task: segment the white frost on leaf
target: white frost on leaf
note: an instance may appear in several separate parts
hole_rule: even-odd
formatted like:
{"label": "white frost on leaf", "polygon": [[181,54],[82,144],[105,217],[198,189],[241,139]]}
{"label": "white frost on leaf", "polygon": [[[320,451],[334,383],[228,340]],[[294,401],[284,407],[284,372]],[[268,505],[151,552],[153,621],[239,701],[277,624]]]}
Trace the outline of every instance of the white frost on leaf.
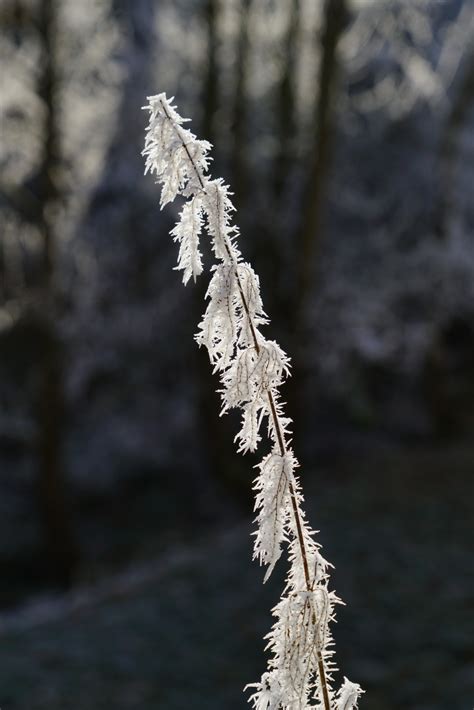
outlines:
{"label": "white frost on leaf", "polygon": [[344,682],[338,692],[337,699],[337,710],[355,710],[358,706],[358,699],[364,692],[359,684],[353,683],[344,676]]}
{"label": "white frost on leaf", "polygon": [[241,428],[233,440],[238,443],[238,449],[239,453],[246,453],[249,451],[254,452],[257,448],[258,444],[261,440],[260,429],[263,418],[266,412],[266,407],[260,402],[253,401],[249,403],[242,405],[242,421]]}
{"label": "white frost on leaf", "polygon": [[325,589],[319,588],[313,591],[291,592],[277,604],[272,613],[277,619],[268,637],[268,647],[273,653],[272,664],[278,671],[280,682],[286,689],[285,698],[288,707],[303,708],[310,707],[310,701],[313,688],[313,677],[317,673],[318,659],[322,652],[327,626],[329,610],[328,609],[329,601]]}
{"label": "white frost on leaf", "polygon": [[253,703],[254,710],[279,710],[285,707],[285,703],[284,690],[280,684],[277,671],[273,670],[263,674],[260,682],[249,684],[243,689],[256,688],[256,692],[249,697],[249,702]]}
{"label": "white frost on leaf", "polygon": [[267,341],[261,337],[258,348],[251,346],[244,348],[237,348],[235,355],[227,368],[222,372],[221,381],[223,386],[220,391],[222,396],[222,414],[232,408],[244,407],[250,403],[268,409],[268,394],[279,387],[282,383],[284,378],[289,372],[289,361],[286,355],[274,341]]}
{"label": "white frost on leaf", "polygon": [[185,286],[191,277],[195,280],[203,271],[202,256],[199,250],[199,239],[202,228],[203,221],[202,202],[200,198],[196,196],[189,201],[185,203],[180,214],[180,219],[171,232],[174,240],[180,244],[178,259],[178,264],[174,269],[183,271],[183,282]]}
{"label": "white frost on leaf", "polygon": [[234,265],[219,264],[215,269],[206,294],[209,302],[195,338],[198,344],[203,345],[207,348],[210,360],[214,368],[214,372],[229,367],[233,357],[241,318],[240,311],[240,303],[235,285],[236,273]]}
{"label": "white frost on leaf", "polygon": [[192,132],[182,126],[185,120],[181,118],[163,93],[155,96],[148,97],[149,105],[143,108],[150,110],[150,118],[147,130],[143,154],[146,158],[145,167],[145,173],[150,172],[156,176],[156,181],[162,184],[160,204],[162,208],[167,204],[175,199],[178,194],[192,195],[203,188],[201,175],[207,172],[210,159],[207,154],[212,145],[206,141],[198,140]]}
{"label": "white frost on leaf", "polygon": [[282,455],[276,452],[272,452],[264,458],[258,467],[259,473],[253,485],[256,492],[255,511],[259,511],[256,519],[257,527],[255,534],[254,551],[253,558],[268,566],[264,581],[268,579],[281,555],[281,544],[287,540],[287,523],[290,512],[289,482],[293,479],[293,471],[296,464],[293,454],[289,452]]}
{"label": "white frost on leaf", "polygon": [[225,185],[222,179],[207,181],[205,187],[204,206],[207,216],[209,232],[212,238],[212,242],[213,248],[216,258],[227,264],[235,264],[240,261],[241,257],[240,253],[235,243],[238,233],[238,228],[232,224],[232,213],[236,210],[230,199],[229,187]]}
{"label": "white frost on leaf", "polygon": [[[242,321],[239,336],[239,344],[243,347],[255,344],[252,330],[252,326],[255,333],[262,326],[267,324],[268,320],[263,308],[261,296],[259,279],[257,275],[249,264],[241,261],[237,266],[239,298],[242,315]],[[248,314],[244,312],[240,295],[241,290],[247,304]]]}
{"label": "white frost on leaf", "polygon": [[[214,267],[214,271],[206,295],[209,300],[205,313],[199,325],[196,341],[207,348],[214,371],[223,370],[230,366],[238,345],[240,349],[254,345],[253,333],[257,332],[258,327],[267,323],[261,300],[258,278],[251,267],[245,263],[223,262]],[[247,311],[243,305],[241,291],[246,297]],[[286,357],[286,366],[290,363]]]}

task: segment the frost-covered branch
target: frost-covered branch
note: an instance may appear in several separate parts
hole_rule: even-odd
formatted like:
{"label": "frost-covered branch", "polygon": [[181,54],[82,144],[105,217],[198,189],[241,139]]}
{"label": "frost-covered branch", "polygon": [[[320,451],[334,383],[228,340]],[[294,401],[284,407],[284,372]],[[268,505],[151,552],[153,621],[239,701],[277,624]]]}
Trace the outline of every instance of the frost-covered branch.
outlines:
{"label": "frost-covered branch", "polygon": [[161,207],[181,194],[186,200],[172,235],[179,244],[178,269],[183,271],[183,283],[195,278],[203,271],[199,241],[203,230],[208,236],[217,261],[207,292],[208,305],[196,336],[197,343],[206,347],[215,372],[220,374],[223,413],[234,407],[242,411],[242,427],[236,436],[239,452],[255,451],[260,441],[262,426],[266,422],[271,449],[261,462],[254,485],[257,530],[254,534],[254,557],[267,567],[266,582],[281,555],[283,544],[287,545],[290,566],[282,598],[272,611],[276,620],[268,637],[267,648],[272,652],[267,671],[258,683],[249,686],[255,691],[249,698],[256,710],[303,710],[308,707],[326,710],[350,710],[356,707],[362,689],[346,680],[337,694],[332,688],[333,654],[329,624],[334,615],[334,605],[340,600],[328,588],[328,564],[320,554],[320,547],[302,509],[303,497],[295,471],[298,463],[288,441],[290,421],[284,414],[278,390],[289,373],[289,360],[278,344],[265,338],[260,330],[268,321],[263,308],[258,277],[248,263],[244,262],[237,245],[238,229],[232,222],[233,207],[228,187],[219,179],[212,179],[208,174],[210,144],[195,137],[164,94],[148,97],[150,118],[145,141],[146,172],[152,172],[162,187]]}

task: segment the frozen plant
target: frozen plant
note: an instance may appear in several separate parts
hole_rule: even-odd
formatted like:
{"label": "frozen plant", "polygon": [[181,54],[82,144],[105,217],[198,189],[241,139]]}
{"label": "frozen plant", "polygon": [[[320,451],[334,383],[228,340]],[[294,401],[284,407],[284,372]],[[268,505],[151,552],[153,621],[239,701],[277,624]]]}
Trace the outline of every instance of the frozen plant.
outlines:
{"label": "frozen plant", "polygon": [[267,637],[271,657],[260,681],[249,686],[253,691],[249,699],[255,710],[302,710],[306,708],[325,710],[351,710],[356,707],[362,688],[346,679],[337,694],[333,689],[333,644],[329,625],[334,617],[334,605],[340,601],[328,587],[328,564],[321,554],[319,545],[302,509],[303,497],[296,471],[298,464],[288,439],[291,420],[284,415],[279,388],[289,372],[289,360],[278,344],[262,336],[261,329],[268,322],[262,303],[258,276],[243,259],[237,244],[238,228],[232,224],[233,207],[228,187],[219,179],[211,179],[208,173],[210,143],[196,138],[164,94],[148,97],[149,122],[145,142],[146,172],[152,172],[161,186],[161,208],[180,195],[186,199],[178,223],[172,231],[173,239],[179,243],[178,269],[182,271],[184,284],[200,275],[203,269],[199,241],[203,231],[210,240],[217,262],[207,292],[208,305],[196,336],[197,344],[206,346],[214,371],[220,374],[223,413],[233,407],[242,411],[242,426],[236,438],[240,452],[255,451],[260,441],[262,426],[266,422],[271,448],[260,463],[254,485],[257,529],[255,533],[254,558],[267,567],[266,581],[282,553],[282,546],[287,545],[290,566],[281,600],[272,610],[276,621]]}

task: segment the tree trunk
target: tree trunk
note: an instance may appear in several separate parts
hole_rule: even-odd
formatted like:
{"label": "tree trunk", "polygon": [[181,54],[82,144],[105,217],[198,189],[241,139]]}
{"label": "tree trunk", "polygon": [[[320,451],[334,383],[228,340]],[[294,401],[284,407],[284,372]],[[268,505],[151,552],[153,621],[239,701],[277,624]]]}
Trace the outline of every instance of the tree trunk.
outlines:
{"label": "tree trunk", "polygon": [[344,27],[347,16],[346,0],[327,0],[326,4],[322,44],[322,55],[320,68],[318,96],[315,109],[315,122],[316,131],[313,157],[304,198],[303,215],[297,246],[298,261],[297,276],[296,313],[300,314],[306,300],[311,282],[314,278],[313,262],[321,248],[322,235],[321,220],[328,174],[330,156],[334,131],[334,98],[338,74],[337,45]]}
{"label": "tree trunk", "polygon": [[[319,80],[319,89],[316,102],[314,123],[316,130],[313,155],[302,206],[302,221],[295,239],[296,265],[294,283],[294,293],[288,302],[289,310],[287,317],[293,324],[293,341],[291,351],[293,355],[293,365],[296,376],[287,385],[287,393],[291,415],[297,422],[305,422],[308,388],[307,367],[304,352],[308,335],[305,314],[306,304],[312,290],[314,291],[315,271],[314,262],[321,249],[322,235],[322,215],[328,174],[334,123],[334,100],[338,73],[337,46],[347,18],[346,0],[327,0],[325,7]],[[305,432],[295,432],[295,447],[302,451],[306,439]]]}
{"label": "tree trunk", "polygon": [[274,190],[276,198],[280,198],[286,183],[292,158],[296,127],[295,84],[295,78],[298,47],[298,36],[300,13],[300,0],[292,0],[283,52],[282,72],[277,93],[277,106],[276,110],[278,150],[275,160],[274,177]]}
{"label": "tree trunk", "polygon": [[247,69],[249,42],[249,17],[251,5],[251,0],[241,0],[239,27],[236,62],[236,80],[232,121],[232,132],[233,140],[231,160],[231,182],[235,206],[238,212],[246,198],[247,174],[247,149],[246,120],[247,114],[246,110],[247,88]]}
{"label": "tree trunk", "polygon": [[49,571],[55,582],[67,586],[72,582],[79,556],[70,515],[67,508],[66,483],[62,450],[65,403],[63,383],[63,357],[60,337],[58,331],[55,312],[57,304],[54,283],[56,256],[56,245],[53,220],[51,216],[52,209],[60,198],[57,177],[60,149],[56,95],[57,87],[57,76],[55,60],[55,42],[57,30],[57,3],[53,0],[43,0],[39,8],[38,26],[43,52],[43,67],[39,80],[38,92],[45,109],[44,141],[42,162],[37,175],[37,188],[42,205],[42,209],[38,227],[42,236],[42,273],[38,320],[43,331],[43,342],[39,391],[36,409],[37,419],[37,495],[47,551]]}

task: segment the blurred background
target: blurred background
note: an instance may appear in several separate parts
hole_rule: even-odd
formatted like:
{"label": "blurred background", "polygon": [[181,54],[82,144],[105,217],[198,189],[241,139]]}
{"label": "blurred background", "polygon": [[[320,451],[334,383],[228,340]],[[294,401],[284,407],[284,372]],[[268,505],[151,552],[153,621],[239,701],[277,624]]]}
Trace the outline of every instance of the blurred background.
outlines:
{"label": "blurred background", "polygon": [[258,457],[237,457],[233,444],[237,422],[231,414],[219,420],[219,401],[207,359],[191,338],[202,313],[208,276],[184,290],[174,271],[176,249],[168,234],[181,205],[159,212],[159,190],[142,171],[146,95],[167,91],[196,133],[214,144],[213,174],[232,184],[243,251],[260,275],[264,302],[272,321],[266,332],[292,356],[294,376],[285,387],[310,520],[319,529],[326,557],[336,564],[332,583],[344,601],[335,630],[338,662],[344,673],[367,689],[360,706],[368,710],[470,710],[474,704],[472,536],[474,448],[474,2],[463,0],[0,0],[0,156],[0,704],[3,710],[235,709],[245,707],[244,684],[257,680],[265,667],[264,641],[283,582],[285,563],[264,588],[261,569],[251,562],[252,476]]}

